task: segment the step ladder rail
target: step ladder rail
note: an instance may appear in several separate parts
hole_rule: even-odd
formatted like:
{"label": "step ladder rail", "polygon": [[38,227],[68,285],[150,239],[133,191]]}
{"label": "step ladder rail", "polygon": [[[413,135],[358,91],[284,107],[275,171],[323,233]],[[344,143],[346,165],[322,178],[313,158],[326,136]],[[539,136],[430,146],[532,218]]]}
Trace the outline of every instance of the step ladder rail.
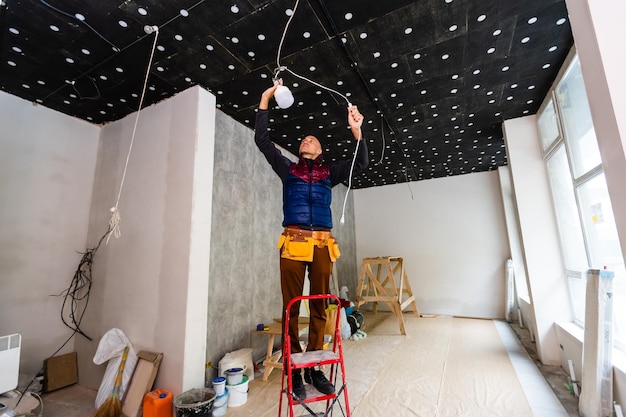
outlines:
{"label": "step ladder rail", "polygon": [[[284,312],[283,341],[283,362],[281,378],[281,385],[278,417],[282,416],[283,395],[287,395],[286,402],[289,417],[294,417],[294,405],[301,405],[312,416],[328,416],[332,411],[335,405],[338,404],[344,417],[350,417],[350,412],[346,382],[345,369],[340,328],[340,313],[337,314],[332,345],[332,349],[295,353],[291,353],[291,337],[288,333],[290,317],[289,313],[294,305],[303,300],[334,299],[339,309],[341,305],[339,298],[332,294],[320,294],[318,295],[297,296],[289,302]],[[336,387],[340,371],[341,373],[341,387],[333,394],[321,394],[311,386],[305,386],[307,390],[306,398],[301,399],[293,391],[292,370],[301,369],[329,365],[330,365],[330,379]],[[326,411],[321,413],[313,411],[307,403],[326,401]],[[344,410],[339,397],[343,397],[346,410]],[[312,394],[313,389],[317,394]]]}
{"label": "step ladder rail", "polygon": [[[334,406],[336,403],[339,407],[343,417],[347,415],[340,401],[339,400],[343,391],[347,390],[347,386],[345,382],[344,382],[339,389],[333,396],[332,400],[327,400],[326,411],[318,415],[321,417],[327,417],[330,412],[331,417],[334,410]],[[347,397],[344,396],[344,402]],[[316,416],[319,414],[312,414]],[[348,407],[348,405],[345,406]]]}

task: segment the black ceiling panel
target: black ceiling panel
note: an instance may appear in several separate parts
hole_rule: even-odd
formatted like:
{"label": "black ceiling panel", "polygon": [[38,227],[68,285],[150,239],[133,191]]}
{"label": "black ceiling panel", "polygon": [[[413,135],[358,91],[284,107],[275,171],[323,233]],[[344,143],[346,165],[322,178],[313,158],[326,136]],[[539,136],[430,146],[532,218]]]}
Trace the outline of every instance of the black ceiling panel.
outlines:
{"label": "black ceiling panel", "polygon": [[275,142],[294,153],[301,138],[312,133],[322,141],[327,161],[350,159],[355,148],[345,115],[348,102],[357,105],[367,119],[363,131],[370,155],[370,167],[355,177],[352,186],[362,188],[491,170],[508,163],[501,132],[503,120],[536,113],[573,43],[564,0],[503,1],[499,0],[358,0],[233,0],[225,3],[206,0],[180,0],[165,2],[159,0],[87,2],[75,0],[4,0],[0,8],[0,88],[8,93],[99,125],[117,120],[138,110],[145,76],[149,72],[143,106],[152,105],[196,84],[214,93],[220,110],[253,129],[257,104],[263,90],[270,86],[277,66],[283,67],[279,75],[295,96],[294,106],[284,110],[271,105],[271,137]]}

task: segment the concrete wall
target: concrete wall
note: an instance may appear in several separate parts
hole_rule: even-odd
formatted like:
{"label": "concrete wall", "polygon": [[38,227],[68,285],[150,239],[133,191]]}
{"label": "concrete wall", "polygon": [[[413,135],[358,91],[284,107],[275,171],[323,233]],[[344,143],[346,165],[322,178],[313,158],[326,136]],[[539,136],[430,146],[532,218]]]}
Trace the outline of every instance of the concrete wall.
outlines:
{"label": "concrete wall", "polygon": [[[282,184],[254,143],[254,132],[219,111],[216,118],[215,162],[213,193],[209,302],[209,317],[207,337],[207,358],[212,367],[208,380],[217,373],[219,362],[226,353],[243,348],[252,347],[254,360],[263,358],[267,349],[267,336],[249,333],[259,323],[267,323],[282,315],[281,301],[279,257],[276,247],[282,228]],[[356,285],[356,265],[353,202],[350,194],[346,220],[342,226],[339,222],[346,186],[339,185],[333,189],[333,202],[334,234],[338,237],[343,255],[336,263],[341,285]],[[287,157],[293,159],[293,155],[285,153]]]}
{"label": "concrete wall", "polygon": [[357,253],[359,261],[364,257],[403,256],[407,273],[420,313],[491,318],[503,318],[505,301],[505,261],[510,257],[498,171],[480,173],[410,183],[410,189],[406,183],[355,191],[355,208],[357,224]]}
{"label": "concrete wall", "polygon": [[[31,378],[41,369],[44,359],[53,354],[71,335],[72,331],[61,323],[62,297],[54,297],[70,287],[75,271],[85,249],[99,134],[98,127],[4,93],[0,92],[0,273],[0,335],[22,333],[21,373]],[[61,350],[61,354],[73,351],[74,345],[73,339]]]}

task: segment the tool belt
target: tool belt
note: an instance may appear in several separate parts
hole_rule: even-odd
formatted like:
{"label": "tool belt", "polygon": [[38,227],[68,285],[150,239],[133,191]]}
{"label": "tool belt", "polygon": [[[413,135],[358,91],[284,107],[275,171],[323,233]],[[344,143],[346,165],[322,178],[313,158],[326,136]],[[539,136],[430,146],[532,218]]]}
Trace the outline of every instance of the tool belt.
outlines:
{"label": "tool belt", "polygon": [[340,255],[339,247],[337,242],[330,231],[316,231],[286,227],[280,237],[277,247],[280,249],[282,258],[290,259],[300,261],[309,262],[313,262],[314,249],[316,245],[319,248],[328,248],[329,256],[333,263]]}

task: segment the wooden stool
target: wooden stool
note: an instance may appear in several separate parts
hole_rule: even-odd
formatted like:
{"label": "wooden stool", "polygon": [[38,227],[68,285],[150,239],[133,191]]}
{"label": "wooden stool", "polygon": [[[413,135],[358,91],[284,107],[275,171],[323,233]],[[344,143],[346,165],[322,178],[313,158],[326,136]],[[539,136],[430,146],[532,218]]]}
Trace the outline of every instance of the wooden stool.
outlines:
{"label": "wooden stool", "polygon": [[[273,321],[268,327],[268,330],[251,330],[252,333],[263,334],[269,335],[266,356],[265,360],[263,362],[264,367],[263,378],[262,376],[263,381],[267,381],[274,368],[279,368],[283,366],[281,359],[282,355],[282,349],[280,349],[274,353],[274,345],[276,336],[282,336],[282,323],[280,318]],[[298,327],[301,332],[309,326],[308,318],[302,317],[299,318]]]}
{"label": "wooden stool", "polygon": [[[357,286],[356,307],[357,311],[361,305],[369,302],[373,302],[373,313],[377,312],[378,302],[386,302],[393,313],[395,314],[399,324],[401,333],[406,336],[406,330],[402,312],[411,303],[415,315],[419,317],[419,313],[403,263],[403,258],[399,257],[378,257],[376,258],[363,258],[362,265]],[[372,265],[377,265],[376,275],[373,274]],[[404,301],[402,299],[406,293],[407,297]],[[383,268],[386,270],[384,277],[383,274]]]}

